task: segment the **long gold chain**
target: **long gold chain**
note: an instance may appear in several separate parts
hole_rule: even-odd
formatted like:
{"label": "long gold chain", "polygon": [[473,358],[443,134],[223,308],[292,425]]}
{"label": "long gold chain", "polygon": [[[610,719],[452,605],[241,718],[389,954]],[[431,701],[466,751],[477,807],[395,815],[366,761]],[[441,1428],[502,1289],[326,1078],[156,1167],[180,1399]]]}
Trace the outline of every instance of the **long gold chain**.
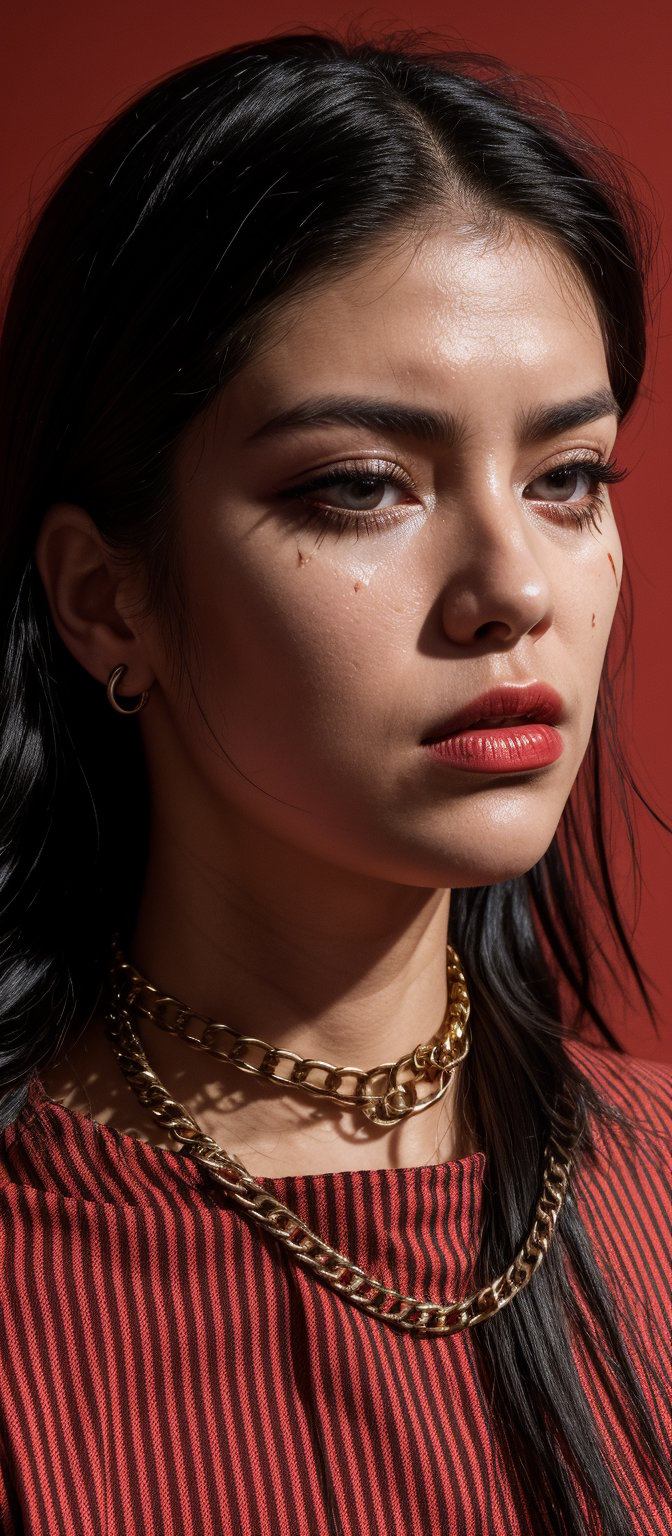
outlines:
{"label": "long gold chain", "polygon": [[[192,1011],[173,996],[162,994],[124,958],[116,938],[113,945],[113,977],[134,1017],[153,1024],[182,1038],[185,1042],[247,1072],[358,1108],[372,1123],[388,1126],[435,1103],[444,1096],[456,1066],[465,1059],[470,1045],[469,1022],[470,1004],[464,975],[456,951],[447,944],[448,1002],[442,1023],[429,1041],[397,1060],[365,1070],[354,1066],[338,1066],[313,1058],[302,1058],[291,1050],[273,1047],[258,1038],[242,1035],[231,1026]],[[420,1084],[430,1084],[430,1093],[418,1094]]]}
{"label": "long gold chain", "polygon": [[439,1303],[401,1293],[368,1274],[314,1233],[300,1217],[259,1183],[240,1162],[204,1133],[186,1107],[172,1098],[151,1067],[130,1018],[122,988],[111,977],[110,1001],[105,1017],[106,1031],[121,1067],[138,1100],[208,1176],[224,1188],[260,1227],[280,1242],[298,1263],[310,1268],[332,1289],[368,1314],[405,1331],[432,1336],[459,1333],[494,1316],[528,1284],[548,1250],[567,1191],[572,1164],[572,1147],[552,1135],[546,1149],[542,1189],[529,1236],[505,1272],[487,1285],[464,1299]]}

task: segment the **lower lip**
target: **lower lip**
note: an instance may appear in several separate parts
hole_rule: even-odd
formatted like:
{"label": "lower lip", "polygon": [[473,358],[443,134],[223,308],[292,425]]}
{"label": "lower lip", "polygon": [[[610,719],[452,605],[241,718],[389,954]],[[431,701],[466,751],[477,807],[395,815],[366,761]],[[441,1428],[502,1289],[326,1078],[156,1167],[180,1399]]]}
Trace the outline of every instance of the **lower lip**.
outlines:
{"label": "lower lip", "polygon": [[457,732],[439,741],[427,744],[426,748],[432,755],[453,767],[472,772],[496,774],[525,772],[550,765],[559,758],[563,750],[562,740],[557,730],[547,724],[523,723],[502,727],[478,727]]}

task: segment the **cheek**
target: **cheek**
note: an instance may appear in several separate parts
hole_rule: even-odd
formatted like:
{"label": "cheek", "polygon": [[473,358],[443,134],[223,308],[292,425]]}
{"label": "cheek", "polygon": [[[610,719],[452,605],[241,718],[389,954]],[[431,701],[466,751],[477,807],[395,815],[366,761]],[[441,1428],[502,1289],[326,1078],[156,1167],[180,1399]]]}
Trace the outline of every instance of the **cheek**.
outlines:
{"label": "cheek", "polygon": [[620,539],[614,521],[610,520],[605,529],[604,541],[600,553],[602,554],[600,588],[604,598],[605,621],[610,630],[618,603],[623,573],[623,553]]}
{"label": "cheek", "polygon": [[581,700],[579,712],[580,722],[577,739],[578,750],[581,755],[588,744],[599,686],[619,597],[622,572],[622,555],[619,537],[612,522],[606,525],[604,534],[591,548],[590,555],[575,586],[573,632],[566,631],[567,644],[571,654],[570,666],[574,672]]}
{"label": "cheek", "polygon": [[619,598],[623,566],[621,545],[613,520],[609,519],[604,525],[604,531],[594,537],[585,545],[580,559],[565,572],[557,593],[556,620],[567,641],[580,649],[585,642],[586,634],[592,641],[591,653],[598,661],[599,653],[605,651]]}
{"label": "cheek", "polygon": [[612,589],[617,596],[620,590],[623,571],[623,554],[621,542],[611,506],[608,502],[608,511],[602,526],[601,550],[603,557],[603,565],[608,571]]}
{"label": "cheek", "polygon": [[620,590],[620,579],[615,560],[611,550],[607,550],[607,557],[614,580],[617,592]]}
{"label": "cheek", "polygon": [[[272,726],[277,745],[293,742],[309,753],[322,737],[346,727],[367,699],[373,708],[392,676],[394,653],[400,648],[399,584],[380,582],[380,575],[353,558],[345,568],[336,567],[325,552],[304,541],[274,549],[269,556],[252,561],[227,554],[224,580],[200,579],[193,605],[205,705],[226,722],[229,734],[255,740]],[[210,570],[224,567],[224,556]]]}

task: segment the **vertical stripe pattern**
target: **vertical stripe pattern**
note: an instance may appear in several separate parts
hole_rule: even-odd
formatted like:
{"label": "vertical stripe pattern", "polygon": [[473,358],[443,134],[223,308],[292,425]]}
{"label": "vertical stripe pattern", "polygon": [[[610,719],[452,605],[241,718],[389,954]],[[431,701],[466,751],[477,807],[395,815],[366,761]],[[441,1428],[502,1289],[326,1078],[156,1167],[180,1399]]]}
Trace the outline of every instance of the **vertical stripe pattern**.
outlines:
{"label": "vertical stripe pattern", "polygon": [[[0,1530],[12,1536],[403,1536],[534,1536],[541,1512],[525,1507],[514,1469],[498,1447],[475,1363],[473,1334],[427,1339],[392,1330],[333,1293],[250,1221],[187,1158],[107,1129],[49,1101],[35,1080],[25,1110],[0,1139]],[[672,1446],[672,1070],[574,1044],[579,1063],[603,1094],[641,1122],[637,1140],[601,1130],[597,1161],[576,1170],[574,1191],[597,1257],[620,1308],[636,1319],[644,1358],[654,1366],[641,1377],[661,1437]],[[265,1184],[328,1240],[390,1286],[437,1300],[468,1292],[478,1243],[485,1159],[478,1155],[440,1166],[268,1179]],[[588,1357],[577,1335],[577,1362],[610,1465],[638,1532],[670,1536],[672,1514],[624,1436],[618,1381]]]}

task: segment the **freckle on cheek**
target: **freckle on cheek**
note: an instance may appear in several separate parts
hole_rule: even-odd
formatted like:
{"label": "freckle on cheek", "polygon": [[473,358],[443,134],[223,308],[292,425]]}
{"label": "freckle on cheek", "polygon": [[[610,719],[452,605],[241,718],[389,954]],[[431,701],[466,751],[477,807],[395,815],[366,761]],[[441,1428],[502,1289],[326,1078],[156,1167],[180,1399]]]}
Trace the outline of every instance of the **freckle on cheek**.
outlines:
{"label": "freckle on cheek", "polygon": [[360,589],[361,584],[359,581],[354,583],[353,590],[356,594]]}

